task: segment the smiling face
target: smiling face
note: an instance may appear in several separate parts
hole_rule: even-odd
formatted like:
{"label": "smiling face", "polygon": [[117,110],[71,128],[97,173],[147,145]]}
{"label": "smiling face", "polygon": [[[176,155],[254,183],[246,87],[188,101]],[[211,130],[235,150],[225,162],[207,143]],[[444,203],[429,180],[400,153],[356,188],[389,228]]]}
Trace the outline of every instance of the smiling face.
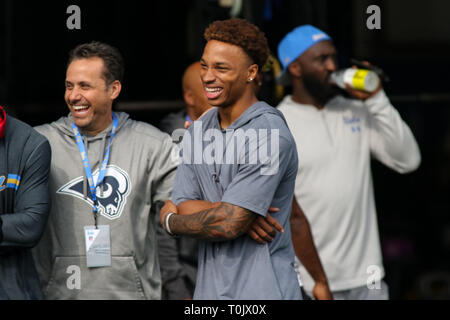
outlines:
{"label": "smiling face", "polygon": [[65,100],[72,114],[75,123],[81,131],[93,135],[100,133],[110,125],[112,121],[112,103],[119,95],[121,88],[120,82],[116,80],[108,86],[103,75],[104,65],[102,58],[89,58],[77,59],[71,62],[67,69],[66,76],[66,81]]}
{"label": "smiling face", "polygon": [[201,61],[201,77],[207,98],[210,105],[218,107],[226,107],[234,105],[242,99],[247,92],[254,92],[251,83],[255,78],[258,71],[258,66],[254,64],[242,48],[235,45],[215,40],[210,40],[206,46]]}
{"label": "smiling face", "polygon": [[192,120],[196,120],[207,110],[212,107],[208,103],[205,93],[204,87],[200,77],[201,67],[200,62],[195,62],[188,67],[185,72],[182,79],[183,93],[183,97],[189,114]]}

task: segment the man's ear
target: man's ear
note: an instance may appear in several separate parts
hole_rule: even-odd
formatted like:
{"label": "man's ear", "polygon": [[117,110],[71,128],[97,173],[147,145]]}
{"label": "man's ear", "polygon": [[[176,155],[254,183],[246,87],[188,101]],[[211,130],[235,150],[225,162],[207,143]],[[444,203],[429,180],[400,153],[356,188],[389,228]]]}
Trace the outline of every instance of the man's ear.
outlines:
{"label": "man's ear", "polygon": [[254,81],[257,77],[259,69],[258,65],[256,64],[252,64],[248,69],[248,74],[247,78],[248,82],[250,82]]}
{"label": "man's ear", "polygon": [[300,63],[299,63],[296,61],[295,61],[289,65],[288,68],[290,74],[295,77],[300,78],[302,75],[302,69]]}
{"label": "man's ear", "polygon": [[191,91],[191,90],[188,89],[183,91],[183,97],[186,104],[186,105],[191,106],[195,106],[195,103],[193,95]]}
{"label": "man's ear", "polygon": [[121,82],[117,80],[116,80],[109,85],[110,97],[113,100],[115,100],[120,94],[122,87]]}

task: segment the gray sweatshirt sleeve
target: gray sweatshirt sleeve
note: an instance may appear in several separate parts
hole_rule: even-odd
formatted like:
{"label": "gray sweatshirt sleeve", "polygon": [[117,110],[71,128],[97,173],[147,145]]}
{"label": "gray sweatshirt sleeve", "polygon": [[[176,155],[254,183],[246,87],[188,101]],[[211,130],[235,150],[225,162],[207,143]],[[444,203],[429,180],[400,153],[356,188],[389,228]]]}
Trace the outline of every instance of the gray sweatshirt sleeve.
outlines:
{"label": "gray sweatshirt sleeve", "polygon": [[154,175],[154,184],[153,188],[154,192],[152,196],[153,205],[154,204],[159,201],[163,202],[170,199],[172,191],[177,167],[178,163],[174,156],[176,153],[176,148],[175,144],[171,140],[170,136],[166,135],[162,144],[161,150],[160,150],[157,168],[157,171]]}
{"label": "gray sweatshirt sleeve", "polygon": [[[183,241],[183,239],[178,239],[168,235],[159,222],[159,215],[157,215],[158,221],[157,237],[158,241],[158,250],[163,288],[163,298],[170,300],[176,300],[191,299],[192,295],[187,287],[187,284],[185,280],[186,275],[180,260],[180,249],[177,241]],[[192,239],[187,239],[190,240],[195,241]]]}
{"label": "gray sweatshirt sleeve", "polygon": [[402,119],[399,113],[391,104],[383,90],[371,98],[366,100],[365,103],[369,111],[370,141],[371,152],[374,157],[387,166],[400,173],[405,173],[413,171],[417,169],[421,162],[421,157],[419,148],[415,139],[409,127]]}
{"label": "gray sweatshirt sleeve", "polygon": [[46,224],[50,207],[50,198],[48,186],[48,179],[50,170],[51,156],[51,149],[47,139],[33,150],[26,162],[22,176],[21,183],[16,195],[13,213],[8,213],[0,215],[2,222],[1,226],[3,237],[0,247],[0,254],[5,252],[24,247],[29,248],[34,247],[40,239]]}
{"label": "gray sweatshirt sleeve", "polygon": [[164,204],[164,200],[169,200],[171,195],[176,172],[177,160],[174,153],[178,151],[177,147],[168,136],[163,145],[160,156],[160,161],[159,170],[160,178],[156,180],[158,184],[155,195],[153,197],[154,204],[156,211],[158,248],[162,280],[165,293],[165,298],[170,300],[179,298],[182,299],[191,298],[189,292],[185,286],[183,278],[183,271],[179,259],[179,250],[177,240],[169,236],[163,229],[159,221],[159,213],[160,209]]}

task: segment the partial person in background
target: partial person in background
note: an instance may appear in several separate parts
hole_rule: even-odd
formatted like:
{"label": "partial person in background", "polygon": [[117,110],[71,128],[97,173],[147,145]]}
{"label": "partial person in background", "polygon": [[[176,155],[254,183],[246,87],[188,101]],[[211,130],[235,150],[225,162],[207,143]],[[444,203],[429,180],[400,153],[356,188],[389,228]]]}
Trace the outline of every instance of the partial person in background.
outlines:
{"label": "partial person in background", "polygon": [[177,129],[187,128],[190,124],[212,107],[207,101],[206,97],[200,77],[200,73],[201,67],[199,62],[195,62],[188,66],[188,67],[185,71],[182,78],[182,87],[183,99],[185,103],[185,109],[182,110],[176,113],[172,113],[162,119],[159,125],[159,129],[169,134],[171,134]]}
{"label": "partial person in background", "polygon": [[[283,72],[279,81],[292,84],[293,94],[285,97],[278,107],[285,117],[297,144],[299,163],[291,221],[295,252],[299,258],[305,253],[303,239],[307,225],[301,217],[304,213],[310,224],[314,241],[328,278],[329,284],[335,299],[388,299],[388,286],[383,280],[384,272],[380,247],[371,170],[371,158],[375,158],[398,173],[407,173],[417,169],[421,161],[420,151],[411,131],[390,102],[381,85],[372,93],[356,90],[348,86],[346,91],[338,89],[331,81],[331,74],[337,70],[336,49],[330,37],[322,31],[309,25],[296,28],[285,36],[278,46],[279,59],[283,66]],[[305,289],[311,296],[314,282],[303,261],[298,268]]]}
{"label": "partial person in background", "polygon": [[0,105],[0,300],[35,300],[43,298],[37,273],[31,250],[39,241],[44,231],[50,209],[50,196],[48,186],[48,179],[50,171],[51,153],[49,142],[31,127],[6,113]]}
{"label": "partial person in background", "polygon": [[[159,222],[159,215],[158,218],[158,242],[161,273],[163,285],[162,290],[162,299],[173,300],[192,299],[195,287],[197,270],[198,248],[198,240],[187,237],[180,237],[176,238],[172,237],[166,233]],[[183,129],[189,127],[193,121],[197,120],[203,113],[211,108],[207,100],[200,76],[201,67],[199,62],[195,62],[188,67],[183,75],[182,81],[183,97],[186,108],[177,113],[170,114],[162,120],[159,126],[161,130],[171,134],[178,129]]]}

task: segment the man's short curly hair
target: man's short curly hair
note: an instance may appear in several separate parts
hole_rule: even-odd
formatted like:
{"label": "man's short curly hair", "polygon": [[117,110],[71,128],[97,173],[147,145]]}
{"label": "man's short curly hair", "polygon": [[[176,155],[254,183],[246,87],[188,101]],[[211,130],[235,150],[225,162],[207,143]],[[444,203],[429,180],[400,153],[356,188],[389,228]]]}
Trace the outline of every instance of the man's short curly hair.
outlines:
{"label": "man's short curly hair", "polygon": [[270,52],[267,39],[264,34],[258,27],[243,19],[235,18],[221,21],[216,21],[209,25],[204,34],[204,36],[206,41],[215,40],[235,45],[241,47],[259,68],[261,71],[269,56]]}

